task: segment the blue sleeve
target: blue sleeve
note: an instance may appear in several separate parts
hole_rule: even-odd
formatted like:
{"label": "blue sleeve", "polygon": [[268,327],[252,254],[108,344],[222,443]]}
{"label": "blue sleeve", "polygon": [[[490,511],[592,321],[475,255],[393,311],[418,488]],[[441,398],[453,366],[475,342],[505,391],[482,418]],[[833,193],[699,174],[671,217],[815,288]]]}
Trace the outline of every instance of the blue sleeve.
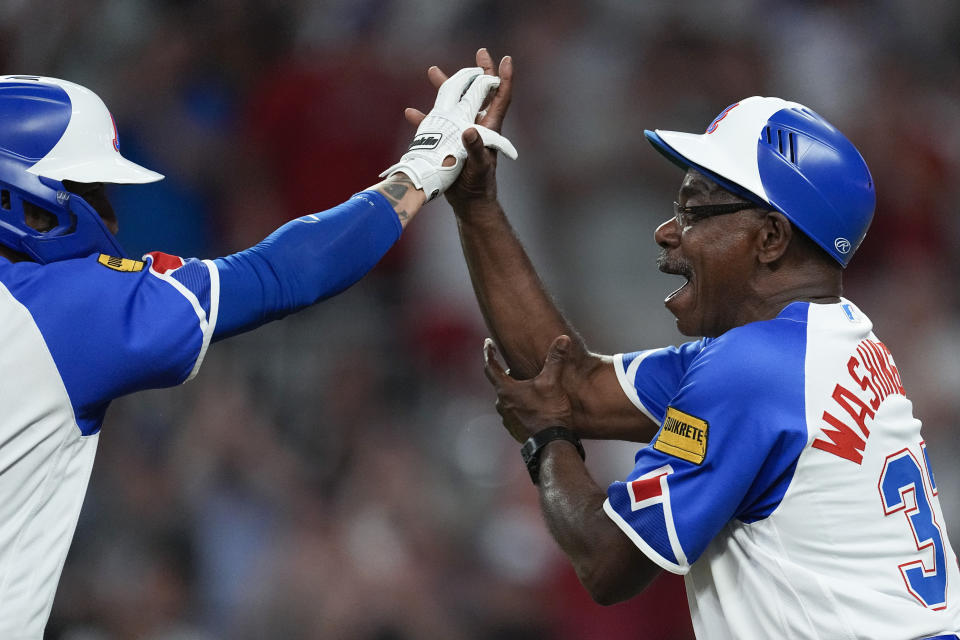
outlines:
{"label": "blue sleeve", "polygon": [[605,511],[644,553],[663,568],[682,575],[701,554],[710,542],[732,518],[750,523],[768,516],[776,508],[789,485],[798,458],[807,441],[804,368],[806,343],[806,324],[780,319],[737,328],[710,342],[694,357],[665,407],[657,437],[637,454],[635,467],[625,481],[610,485]]}
{"label": "blue sleeve", "polygon": [[662,422],[668,404],[678,390],[680,383],[694,359],[710,341],[707,339],[683,344],[679,347],[669,347],[614,355],[615,369],[622,388],[633,404],[657,424]]}
{"label": "blue sleeve", "polygon": [[175,277],[159,273],[152,268],[152,255],[144,261],[94,255],[87,258],[46,264],[18,263],[11,271],[7,287],[31,314],[58,369],[79,425],[85,434],[99,430],[108,401],[138,390],[170,386],[183,382],[196,372],[212,333],[210,315],[215,313],[215,304],[211,295],[211,270],[209,265],[195,260],[186,263],[182,273]]}
{"label": "blue sleeve", "polygon": [[214,261],[219,273],[219,314],[214,332],[214,340],[248,330],[339,293],[359,280],[375,265],[400,236],[401,224],[391,205],[382,194],[365,190],[342,204],[324,212],[302,217],[287,223],[254,247]]}

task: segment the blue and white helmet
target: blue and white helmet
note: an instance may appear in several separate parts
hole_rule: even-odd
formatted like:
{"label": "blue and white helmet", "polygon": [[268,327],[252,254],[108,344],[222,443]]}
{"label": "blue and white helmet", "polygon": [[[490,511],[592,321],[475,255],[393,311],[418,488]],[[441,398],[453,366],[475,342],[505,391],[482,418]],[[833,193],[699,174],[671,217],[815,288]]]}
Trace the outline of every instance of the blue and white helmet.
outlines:
{"label": "blue and white helmet", "polygon": [[661,130],[645,131],[645,135],[658,151],[683,168],[697,170],[727,189],[750,200],[779,211],[845,268],[862,241],[872,220],[876,200],[874,184],[868,168],[860,153],[844,135],[815,112],[798,103],[770,97],[750,97],[726,108],[713,120],[703,135]]}
{"label": "blue and white helmet", "polygon": [[[125,257],[124,252],[95,210],[81,197],[68,191],[63,184],[64,180],[86,183],[150,183],[164,177],[127,160],[120,154],[115,122],[101,99],[89,89],[61,79],[33,76],[0,76],[0,243],[43,263],[85,256],[99,252]],[[26,201],[56,216],[56,227],[41,233],[26,224],[24,205]]]}

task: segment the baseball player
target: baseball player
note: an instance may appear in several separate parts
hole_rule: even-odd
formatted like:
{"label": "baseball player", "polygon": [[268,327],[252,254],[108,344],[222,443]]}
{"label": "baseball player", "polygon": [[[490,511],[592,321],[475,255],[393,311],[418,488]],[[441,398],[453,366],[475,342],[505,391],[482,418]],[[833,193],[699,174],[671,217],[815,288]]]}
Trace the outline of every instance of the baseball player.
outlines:
{"label": "baseball player", "polygon": [[[440,86],[434,109],[424,118],[408,153],[382,175],[386,179],[332,209],[293,220],[250,249],[215,260],[186,259],[153,251],[139,259],[127,257],[114,236],[117,222],[101,183],[147,183],[163,177],[121,157],[115,124],[103,102],[91,90],[63,80],[33,76],[0,76],[0,344],[0,371],[0,545],[0,639],[41,638],[84,496],[105,412],[112,399],[139,390],[177,385],[195,377],[210,343],[285,315],[340,292],[362,277],[385,253],[423,204],[448,188],[460,172],[465,154],[459,134],[472,127],[491,145],[515,157],[510,141],[476,123],[483,100],[501,81],[478,67],[461,70]],[[502,102],[494,96],[483,123],[496,118]],[[482,49],[477,62],[490,63]]]}
{"label": "baseball player", "polygon": [[[874,332],[868,316],[842,294],[842,274],[867,232],[875,206],[874,184],[862,156],[836,128],[804,105],[775,98],[751,97],[724,109],[702,134],[647,130],[652,146],[686,171],[672,215],[656,229],[660,271],[682,277],[684,283],[665,300],[683,334],[700,338],[679,346],[606,356],[590,353],[548,296],[496,198],[493,156],[478,140],[465,136],[469,159],[456,188],[447,193],[458,219],[462,244],[481,309],[511,372],[500,366],[493,340],[484,344],[485,370],[498,395],[498,408],[539,491],[542,510],[550,530],[595,600],[607,605],[641,592],[662,569],[684,576],[694,626],[699,639],[821,638],[870,639],[956,638],[960,625],[960,572],[950,543],[925,443],[892,352]],[[633,472],[604,491],[587,472],[580,438],[613,438],[650,443],[638,452]]]}

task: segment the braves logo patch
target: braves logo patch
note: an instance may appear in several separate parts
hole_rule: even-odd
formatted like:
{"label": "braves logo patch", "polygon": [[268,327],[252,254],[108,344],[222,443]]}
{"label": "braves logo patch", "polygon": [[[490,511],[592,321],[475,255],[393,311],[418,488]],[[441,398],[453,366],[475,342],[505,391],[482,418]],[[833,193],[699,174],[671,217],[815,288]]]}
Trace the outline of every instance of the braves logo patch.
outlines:
{"label": "braves logo patch", "polygon": [[123,272],[138,272],[143,270],[145,266],[144,262],[126,258],[122,258],[105,254],[101,254],[98,258],[98,263],[113,270]]}
{"label": "braves logo patch", "polygon": [[709,427],[708,422],[669,406],[664,421],[653,447],[662,452],[699,465],[704,461],[707,448]]}

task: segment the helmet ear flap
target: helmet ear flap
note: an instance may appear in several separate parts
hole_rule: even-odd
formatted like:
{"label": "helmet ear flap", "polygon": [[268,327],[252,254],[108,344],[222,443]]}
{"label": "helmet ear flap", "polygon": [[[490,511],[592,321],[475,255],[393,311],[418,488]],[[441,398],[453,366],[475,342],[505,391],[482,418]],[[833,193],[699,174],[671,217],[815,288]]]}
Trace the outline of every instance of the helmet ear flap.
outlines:
{"label": "helmet ear flap", "polygon": [[[856,148],[843,134],[807,107],[781,110],[771,117],[758,146],[758,168],[769,200],[776,208],[785,213],[796,226],[845,268],[852,256],[863,240],[871,222],[875,206],[875,189],[868,167]],[[766,130],[772,133],[766,138]]]}
{"label": "helmet ear flap", "polygon": [[6,191],[9,202],[9,210],[0,204],[0,243],[40,263],[83,257],[99,252],[121,257],[128,257],[96,209],[81,196],[67,191],[60,183],[46,179],[40,179],[27,190],[0,182],[0,191]]}
{"label": "helmet ear flap", "polygon": [[[76,216],[58,203],[56,197],[39,197],[14,186],[0,183],[0,243],[37,261],[46,262],[41,256],[34,255],[29,246],[29,237],[60,236],[73,233],[76,228]],[[48,191],[41,186],[36,192],[43,194]]]}
{"label": "helmet ear flap", "polygon": [[128,256],[97,211],[79,195],[62,191],[57,193],[57,200],[63,202],[56,214],[59,225],[45,233],[36,232],[23,234],[21,242],[25,253],[42,263],[85,257],[94,253],[104,253],[123,258]]}

